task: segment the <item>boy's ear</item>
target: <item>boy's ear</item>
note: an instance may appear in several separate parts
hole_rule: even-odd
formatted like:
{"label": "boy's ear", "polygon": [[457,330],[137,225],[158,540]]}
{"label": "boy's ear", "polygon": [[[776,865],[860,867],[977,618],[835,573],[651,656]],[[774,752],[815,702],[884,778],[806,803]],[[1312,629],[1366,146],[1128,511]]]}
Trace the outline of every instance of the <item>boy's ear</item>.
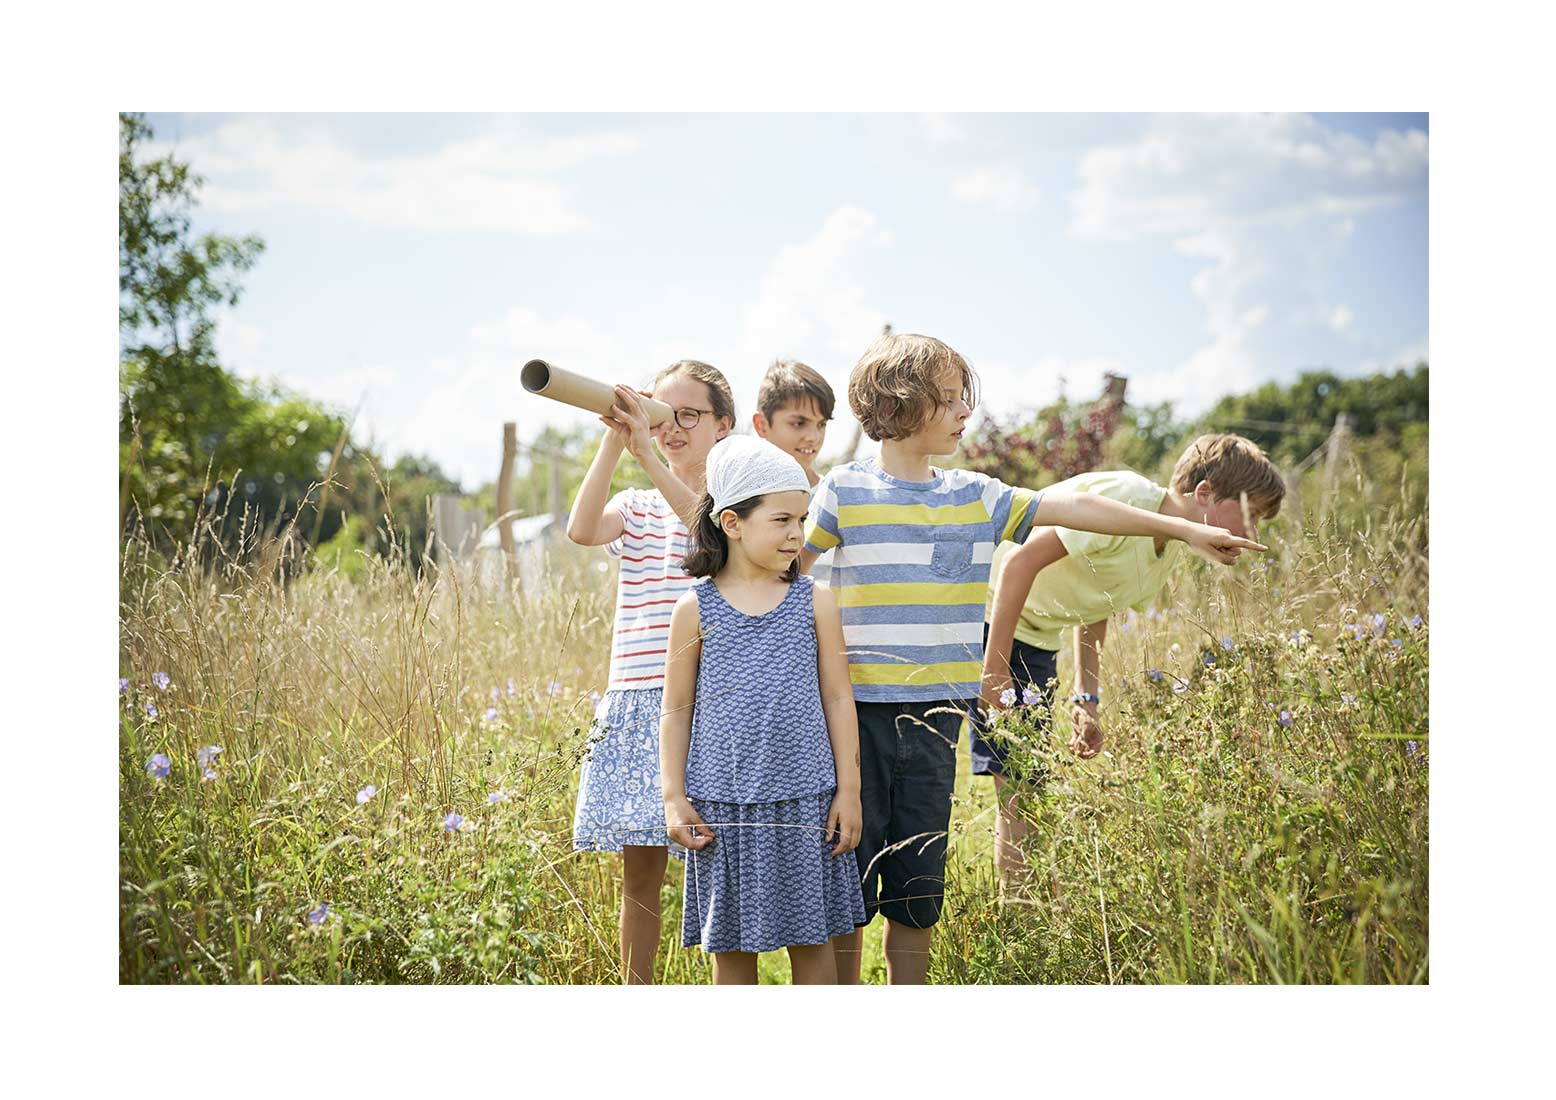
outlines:
{"label": "boy's ear", "polygon": [[1214,487],[1207,479],[1202,479],[1195,487],[1193,494],[1194,499],[1202,505],[1209,506],[1216,503],[1217,499]]}
{"label": "boy's ear", "polygon": [[752,423],[754,429],[757,435],[761,438],[766,439],[770,426],[765,415],[759,411],[753,414]]}

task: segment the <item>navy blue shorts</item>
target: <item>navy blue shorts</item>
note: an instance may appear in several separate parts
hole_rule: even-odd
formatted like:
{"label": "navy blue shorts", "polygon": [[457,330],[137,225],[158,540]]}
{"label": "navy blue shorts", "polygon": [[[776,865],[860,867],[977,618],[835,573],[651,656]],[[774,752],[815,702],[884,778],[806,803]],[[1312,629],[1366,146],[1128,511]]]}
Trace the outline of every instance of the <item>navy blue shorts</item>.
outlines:
{"label": "navy blue shorts", "polygon": [[[1025,690],[1034,688],[1041,696],[1043,705],[1051,710],[1055,689],[1057,652],[1029,645],[1013,638],[1010,663],[1018,704]],[[976,709],[970,721],[971,772],[975,775],[1004,775],[1007,771],[1008,746],[985,738],[981,710]],[[987,646],[988,627],[985,623],[984,639]]]}
{"label": "navy blue shorts", "polygon": [[865,907],[865,925],[879,912],[895,923],[917,928],[930,928],[939,920],[943,901],[946,854],[956,770],[956,742],[971,704],[955,701],[916,703],[856,703],[860,744],[862,832],[856,855]]}

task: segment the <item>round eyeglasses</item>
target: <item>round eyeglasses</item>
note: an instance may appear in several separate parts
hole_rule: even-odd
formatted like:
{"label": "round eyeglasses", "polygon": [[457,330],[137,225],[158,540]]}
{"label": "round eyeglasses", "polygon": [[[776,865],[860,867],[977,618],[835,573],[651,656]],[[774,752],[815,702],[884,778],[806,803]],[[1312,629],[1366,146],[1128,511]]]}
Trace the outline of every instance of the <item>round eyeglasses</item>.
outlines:
{"label": "round eyeglasses", "polygon": [[694,429],[700,420],[701,415],[706,414],[712,415],[713,409],[700,409],[693,407],[681,407],[673,410],[676,423],[683,429],[688,430]]}

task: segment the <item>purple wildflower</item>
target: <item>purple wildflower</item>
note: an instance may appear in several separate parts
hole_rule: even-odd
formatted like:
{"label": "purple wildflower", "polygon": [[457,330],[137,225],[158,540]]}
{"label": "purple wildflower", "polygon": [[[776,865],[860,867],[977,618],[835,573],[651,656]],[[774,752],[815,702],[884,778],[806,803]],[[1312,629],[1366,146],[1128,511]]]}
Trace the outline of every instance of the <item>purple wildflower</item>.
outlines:
{"label": "purple wildflower", "polygon": [[515,682],[512,678],[508,678],[506,685],[507,696],[511,698],[516,695],[516,687]]}
{"label": "purple wildflower", "polygon": [[1403,640],[1399,637],[1394,637],[1390,642],[1391,647],[1397,650],[1402,650],[1404,646]]}
{"label": "purple wildflower", "polygon": [[447,815],[443,821],[443,826],[445,830],[451,832],[456,831],[460,828],[464,821],[464,817],[456,812],[452,812]]}
{"label": "purple wildflower", "polygon": [[1406,748],[1409,755],[1413,756],[1417,754],[1418,750],[1418,743],[1414,740],[1406,740]]}
{"label": "purple wildflower", "polygon": [[1182,680],[1178,680],[1174,683],[1173,690],[1175,694],[1182,694],[1188,689],[1188,683]]}
{"label": "purple wildflower", "polygon": [[1213,665],[1216,663],[1214,654],[1210,652],[1205,652],[1202,657],[1204,665]]}
{"label": "purple wildflower", "polygon": [[1037,689],[1029,685],[1023,688],[1022,693],[1022,703],[1029,706],[1035,705],[1041,702],[1042,696],[1041,692]]}
{"label": "purple wildflower", "polygon": [[1150,680],[1154,682],[1161,682],[1165,676],[1163,670],[1156,668],[1150,668],[1147,673]]}
{"label": "purple wildflower", "polygon": [[199,764],[202,768],[208,768],[224,751],[222,747],[217,745],[210,745],[199,750],[197,757]]}
{"label": "purple wildflower", "polygon": [[377,792],[376,786],[372,784],[368,784],[356,793],[356,801],[360,804],[364,804],[370,800]]}
{"label": "purple wildflower", "polygon": [[1354,708],[1359,705],[1355,696],[1350,694],[1341,694],[1341,700],[1342,706],[1349,708]]}
{"label": "purple wildflower", "polygon": [[498,711],[496,707],[489,707],[485,713],[484,718],[487,723],[497,723],[499,716]]}
{"label": "purple wildflower", "polygon": [[165,672],[155,672],[152,676],[152,680],[155,686],[161,691],[167,691],[170,685],[170,677]]}
{"label": "purple wildflower", "polygon": [[1223,651],[1232,652],[1235,648],[1235,644],[1234,639],[1230,636],[1223,636],[1220,641],[1220,645]]}
{"label": "purple wildflower", "polygon": [[148,719],[153,721],[157,720],[159,713],[154,703],[148,700],[145,705]]}
{"label": "purple wildflower", "polygon": [[1408,625],[1413,629],[1420,629],[1422,626],[1424,621],[1422,616],[1418,613],[1411,618],[1408,622]]}
{"label": "purple wildflower", "polygon": [[1383,613],[1376,613],[1372,619],[1372,627],[1374,634],[1381,636],[1385,632],[1387,619]]}
{"label": "purple wildflower", "polygon": [[119,678],[118,682],[119,686],[119,693],[122,695],[127,693],[130,681],[126,678]]}
{"label": "purple wildflower", "polygon": [[505,791],[498,790],[489,792],[488,797],[489,804],[496,804],[506,799],[507,795]]}
{"label": "purple wildflower", "polygon": [[170,772],[170,758],[166,755],[158,752],[150,757],[146,765],[147,776],[158,779],[166,778]]}
{"label": "purple wildflower", "polygon": [[491,689],[490,696],[492,703],[495,704],[500,700],[500,693],[498,688],[495,687]]}
{"label": "purple wildflower", "polygon": [[312,924],[317,925],[321,925],[325,922],[329,915],[329,908],[327,903],[321,903],[317,909],[312,910],[307,913],[307,920]]}
{"label": "purple wildflower", "polygon": [[1283,727],[1290,727],[1293,723],[1293,718],[1289,710],[1283,709],[1279,712],[1278,720],[1278,724]]}
{"label": "purple wildflower", "polygon": [[1002,706],[1009,707],[1014,704],[1017,696],[1015,689],[1013,687],[1004,689],[1000,694],[999,699]]}

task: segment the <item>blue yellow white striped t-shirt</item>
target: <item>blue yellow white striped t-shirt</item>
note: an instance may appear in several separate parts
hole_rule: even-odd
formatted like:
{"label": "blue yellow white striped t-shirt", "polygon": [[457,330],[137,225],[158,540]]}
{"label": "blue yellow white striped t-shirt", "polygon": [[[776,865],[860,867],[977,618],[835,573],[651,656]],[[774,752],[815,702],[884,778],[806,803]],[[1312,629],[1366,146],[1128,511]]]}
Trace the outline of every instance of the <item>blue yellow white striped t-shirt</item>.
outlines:
{"label": "blue yellow white striped t-shirt", "polygon": [[833,468],[816,487],[806,527],[806,549],[814,553],[834,549],[831,585],[838,598],[856,700],[868,702],[917,702],[972,699],[979,694],[984,609],[994,548],[1002,540],[1024,541],[1031,527],[1040,493],[1008,486],[986,475],[959,469],[938,470],[929,482],[909,482],[888,475],[873,458]]}

